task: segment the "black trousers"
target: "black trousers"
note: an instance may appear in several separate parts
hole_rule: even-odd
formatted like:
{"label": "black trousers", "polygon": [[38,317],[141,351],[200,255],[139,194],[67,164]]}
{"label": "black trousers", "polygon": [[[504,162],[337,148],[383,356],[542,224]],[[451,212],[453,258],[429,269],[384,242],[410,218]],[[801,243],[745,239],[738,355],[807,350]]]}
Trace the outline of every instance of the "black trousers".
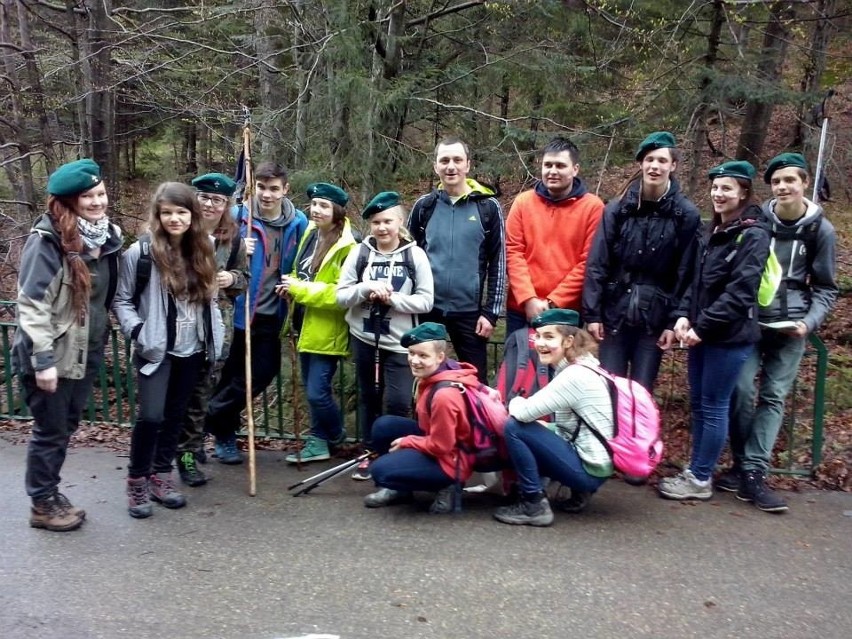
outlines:
{"label": "black trousers", "polygon": [[146,477],[153,473],[170,473],[177,449],[178,438],[184,427],[191,396],[205,367],[206,352],[200,352],[188,357],[176,357],[169,354],[151,376],[138,375],[138,395],[137,420],[131,435],[130,460],[128,467],[128,478]]}
{"label": "black trousers", "polygon": [[468,363],[476,367],[479,380],[486,385],[488,376],[487,363],[487,348],[488,340],[476,334],[476,326],[480,313],[472,313],[446,315],[442,310],[434,310],[427,314],[419,316],[421,321],[429,321],[441,323],[445,325],[457,357],[459,361]]}
{"label": "black trousers", "polygon": [[[218,438],[233,436],[240,428],[240,415],[246,404],[245,353],[245,331],[235,328],[233,341],[228,357],[222,370],[221,378],[209,402],[205,430]],[[252,398],[264,391],[280,371],[281,361],[281,347],[280,332],[282,324],[278,317],[256,315],[251,325],[251,350]]]}
{"label": "black trousers", "polygon": [[48,393],[39,389],[33,375],[25,375],[21,377],[26,402],[34,419],[27,453],[25,482],[27,494],[34,499],[47,497],[56,490],[60,482],[60,472],[65,460],[70,437],[76,430],[90,394],[97,371],[90,367],[84,378],[78,380],[59,378],[56,392]]}

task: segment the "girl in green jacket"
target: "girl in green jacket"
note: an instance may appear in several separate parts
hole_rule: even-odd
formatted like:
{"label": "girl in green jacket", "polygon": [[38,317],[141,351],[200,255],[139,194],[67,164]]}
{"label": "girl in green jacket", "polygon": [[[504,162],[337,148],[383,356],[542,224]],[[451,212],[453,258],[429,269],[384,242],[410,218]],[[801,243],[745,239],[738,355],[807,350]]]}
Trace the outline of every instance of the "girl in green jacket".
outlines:
{"label": "girl in green jacket", "polygon": [[340,357],[348,355],[348,326],[345,320],[345,310],[336,303],[336,289],[343,263],[352,247],[356,245],[345,210],[349,197],[340,187],[325,183],[315,183],[308,187],[307,192],[310,202],[310,222],[299,246],[293,272],[290,276],[282,276],[281,283],[277,288],[279,295],[288,295],[291,299],[290,324],[298,336],[297,348],[299,352],[301,372],[311,413],[311,431],[300,454],[289,455],[285,460],[291,463],[321,461],[330,459],[329,444],[339,444],[346,438],[340,409],[333,397],[332,382]]}

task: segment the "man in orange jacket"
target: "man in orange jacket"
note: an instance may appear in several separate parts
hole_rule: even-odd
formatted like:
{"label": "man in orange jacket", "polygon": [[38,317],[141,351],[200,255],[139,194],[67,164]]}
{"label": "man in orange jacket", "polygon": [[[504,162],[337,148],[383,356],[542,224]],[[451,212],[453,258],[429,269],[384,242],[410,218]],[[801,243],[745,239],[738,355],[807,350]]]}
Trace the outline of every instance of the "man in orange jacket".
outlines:
{"label": "man in orange jacket", "polygon": [[512,205],[506,224],[506,248],[509,285],[507,308],[507,334],[529,325],[530,320],[549,308],[569,308],[579,312],[587,257],[596,230],[602,215],[604,205],[601,199],[587,191],[585,184],[578,176],[580,166],[578,148],[569,140],[557,137],[547,144],[542,151],[541,180],[535,187],[518,195]]}

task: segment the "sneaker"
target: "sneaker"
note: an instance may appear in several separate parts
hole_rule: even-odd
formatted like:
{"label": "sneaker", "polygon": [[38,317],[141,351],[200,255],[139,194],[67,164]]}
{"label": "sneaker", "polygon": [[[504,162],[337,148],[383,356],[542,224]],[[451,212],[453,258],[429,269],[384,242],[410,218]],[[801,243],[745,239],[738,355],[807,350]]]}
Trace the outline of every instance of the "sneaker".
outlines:
{"label": "sneaker", "polygon": [[739,491],[742,475],[741,471],[736,467],[731,467],[730,469],[722,473],[714,482],[714,487],[727,492],[735,492]]}
{"label": "sneaker", "polygon": [[434,502],[430,505],[429,512],[432,514],[448,514],[453,512],[455,503],[455,499],[456,485],[451,485],[437,492]]}
{"label": "sneaker", "polygon": [[243,460],[241,452],[237,449],[236,438],[235,434],[221,439],[217,438],[215,445],[215,453],[220,463],[230,465],[242,464]]}
{"label": "sneaker", "polygon": [[325,440],[312,435],[306,438],[305,443],[299,455],[293,453],[285,457],[286,463],[308,463],[312,462],[325,461],[330,459],[330,455],[328,442]]}
{"label": "sneaker", "polygon": [[495,519],[503,523],[515,525],[528,525],[541,527],[550,526],[554,518],[547,496],[541,496],[531,500],[521,499],[513,505],[498,508],[493,515]]}
{"label": "sneaker", "polygon": [[353,472],[351,476],[352,479],[358,481],[366,481],[372,478],[369,468],[370,468],[371,460],[369,459],[365,459],[358,464],[356,468]]}
{"label": "sneaker", "polygon": [[29,523],[31,527],[60,532],[72,531],[80,527],[85,519],[76,513],[72,513],[64,504],[62,500],[58,497],[59,493],[55,492],[45,497],[34,499],[31,508],[31,514]]}
{"label": "sneaker", "polygon": [[149,494],[148,479],[144,477],[139,478],[127,478],[128,511],[131,517],[138,518],[146,518],[152,515],[152,507]]}
{"label": "sneaker", "polygon": [[737,499],[748,502],[752,502],[760,510],[766,512],[780,513],[788,510],[788,506],[785,500],[774,491],[765,485],[765,473],[758,470],[751,470],[745,472],[742,477],[742,481],[739,489],[736,495]]}
{"label": "sneaker", "polygon": [[693,473],[689,469],[685,469],[679,474],[673,477],[661,479],[658,485],[658,491],[662,497],[675,500],[687,500],[691,499],[708,500],[713,497],[713,486],[711,480],[704,485],[699,484]]}
{"label": "sneaker", "polygon": [[167,473],[158,473],[152,474],[149,478],[149,493],[152,500],[159,503],[167,508],[175,509],[184,507],[187,504],[185,496],[175,489],[172,473]]}
{"label": "sneaker", "polygon": [[391,505],[409,502],[412,500],[412,494],[409,492],[398,491],[386,488],[380,488],[379,490],[364,497],[364,505],[368,508],[378,508]]}
{"label": "sneaker", "polygon": [[347,436],[345,430],[342,430],[339,436],[336,438],[328,441],[328,446],[332,449],[336,449],[342,446],[346,443]]}
{"label": "sneaker", "polygon": [[86,512],[84,509],[76,507],[72,505],[69,499],[60,492],[56,492],[56,496],[60,503],[73,515],[78,516],[82,519],[86,519]]}
{"label": "sneaker", "polygon": [[195,460],[200,464],[205,464],[208,462],[208,458],[207,453],[203,445],[201,448],[194,452]]}
{"label": "sneaker", "polygon": [[555,501],[554,506],[563,512],[573,514],[577,514],[583,512],[588,506],[593,493],[578,491],[572,489],[570,497],[566,499]]}
{"label": "sneaker", "polygon": [[197,467],[195,454],[191,451],[186,451],[177,456],[177,466],[180,478],[183,483],[191,487],[195,487],[203,485],[207,483],[207,478],[203,472]]}

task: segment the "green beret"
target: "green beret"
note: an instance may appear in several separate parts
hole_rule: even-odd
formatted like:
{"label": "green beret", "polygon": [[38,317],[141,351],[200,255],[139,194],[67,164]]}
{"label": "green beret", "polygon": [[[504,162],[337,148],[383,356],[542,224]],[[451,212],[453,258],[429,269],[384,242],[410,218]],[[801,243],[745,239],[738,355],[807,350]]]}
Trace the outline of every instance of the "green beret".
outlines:
{"label": "green beret", "polygon": [[653,150],[664,148],[675,148],[676,144],[675,137],[671,133],[664,131],[658,131],[647,136],[638,147],[636,155],[636,160],[641,161],[647,153]]}
{"label": "green beret", "polygon": [[755,178],[756,171],[753,165],[746,161],[739,160],[723,163],[713,168],[707,173],[710,180],[722,177],[736,178],[746,180],[750,182]]}
{"label": "green beret", "polygon": [[531,324],[532,328],[539,328],[543,326],[554,325],[566,325],[578,327],[580,324],[580,318],[578,313],[571,309],[564,309],[554,308],[543,312],[532,319]]}
{"label": "green beret", "polygon": [[50,176],[47,183],[47,193],[56,196],[73,196],[86,191],[100,184],[102,180],[99,165],[90,159],[83,159],[64,164],[54,171]]}
{"label": "green beret", "polygon": [[225,175],[220,173],[210,173],[194,178],[191,182],[192,186],[196,188],[199,192],[219,194],[224,196],[231,197],[236,189],[236,184],[232,179]]}
{"label": "green beret", "polygon": [[307,194],[310,199],[316,198],[325,199],[335,203],[343,207],[349,202],[349,196],[342,189],[334,185],[326,183],[312,183],[307,188]]}
{"label": "green beret", "polygon": [[406,348],[410,346],[426,342],[440,340],[448,340],[449,338],[445,327],[443,324],[432,322],[424,322],[403,334],[400,340],[401,345]]}
{"label": "green beret", "polygon": [[765,183],[770,184],[772,174],[776,171],[783,168],[792,167],[799,168],[807,172],[808,170],[806,161],[803,155],[798,153],[782,153],[769,161],[764,176]]}
{"label": "green beret", "polygon": [[363,219],[368,219],[375,214],[400,205],[401,203],[401,197],[397,192],[389,191],[381,192],[374,196],[363,211],[362,214]]}

